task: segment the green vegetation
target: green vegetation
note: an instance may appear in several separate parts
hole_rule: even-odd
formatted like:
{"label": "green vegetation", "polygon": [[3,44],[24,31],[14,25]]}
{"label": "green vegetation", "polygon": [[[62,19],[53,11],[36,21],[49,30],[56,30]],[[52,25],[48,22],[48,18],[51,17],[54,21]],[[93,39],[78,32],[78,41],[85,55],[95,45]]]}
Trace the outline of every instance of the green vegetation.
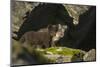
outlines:
{"label": "green vegetation", "polygon": [[[46,49],[39,48],[35,48],[29,45],[25,48],[26,47],[21,46],[23,45],[18,42],[14,40],[11,41],[13,41],[12,44],[12,54],[15,54],[17,56],[20,54],[30,54],[34,57],[33,58],[37,59],[35,60],[38,61],[39,64],[52,63],[58,63],[59,61],[59,57],[62,63],[63,62],[68,62],[77,61],[78,58],[78,60],[83,58],[83,55],[86,53],[83,51],[78,49],[74,49],[66,47],[60,47],[62,46],[57,47],[59,46],[55,47],[45,48]],[[13,58],[13,60],[16,59],[17,62],[17,59],[16,58]]]}
{"label": "green vegetation", "polygon": [[73,55],[77,53],[80,53],[80,50],[76,49],[73,49],[65,47],[53,47],[45,49],[45,51],[48,51],[53,53],[54,54],[67,55]]}

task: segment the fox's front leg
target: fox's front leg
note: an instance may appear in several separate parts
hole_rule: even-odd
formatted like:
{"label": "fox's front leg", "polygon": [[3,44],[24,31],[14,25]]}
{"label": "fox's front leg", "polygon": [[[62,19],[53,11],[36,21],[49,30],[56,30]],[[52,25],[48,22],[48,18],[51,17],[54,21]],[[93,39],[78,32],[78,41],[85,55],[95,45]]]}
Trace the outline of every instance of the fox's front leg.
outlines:
{"label": "fox's front leg", "polygon": [[60,39],[58,37],[54,36],[51,41],[51,47],[56,47],[57,41]]}
{"label": "fox's front leg", "polygon": [[56,47],[56,43],[53,39],[51,42],[51,47]]}

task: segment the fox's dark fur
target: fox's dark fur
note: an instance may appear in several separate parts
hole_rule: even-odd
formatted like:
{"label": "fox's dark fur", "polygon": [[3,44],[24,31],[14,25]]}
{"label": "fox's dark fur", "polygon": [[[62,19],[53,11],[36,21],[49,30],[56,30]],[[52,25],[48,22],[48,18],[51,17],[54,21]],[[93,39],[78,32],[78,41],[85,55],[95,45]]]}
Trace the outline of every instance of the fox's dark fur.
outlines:
{"label": "fox's dark fur", "polygon": [[50,46],[51,36],[49,32],[37,32],[31,31],[26,33],[21,37],[20,42],[22,43],[27,42],[25,43],[30,44],[34,46],[47,47],[49,47]]}
{"label": "fox's dark fur", "polygon": [[26,43],[32,45],[36,47],[38,46],[41,47],[46,48],[52,46],[49,44],[53,42],[50,41],[52,41],[52,37],[54,37],[56,35],[57,29],[58,26],[56,24],[53,28],[53,26],[48,26],[46,29],[46,31],[40,31],[42,30],[35,32],[37,31],[31,31],[27,32],[21,37],[20,42],[22,43]]}

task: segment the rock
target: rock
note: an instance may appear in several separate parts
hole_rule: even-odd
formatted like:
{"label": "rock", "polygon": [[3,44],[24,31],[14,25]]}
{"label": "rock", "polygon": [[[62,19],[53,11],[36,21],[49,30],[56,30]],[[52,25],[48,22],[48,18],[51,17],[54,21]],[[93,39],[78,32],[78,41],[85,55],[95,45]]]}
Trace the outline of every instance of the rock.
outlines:
{"label": "rock", "polygon": [[60,63],[71,62],[71,60],[72,56],[61,56],[56,59],[56,63]]}
{"label": "rock", "polygon": [[[45,59],[51,60],[53,62],[47,62],[50,63],[60,63],[71,62],[82,61],[83,56],[85,53],[86,52],[81,50],[75,49],[73,49],[65,47],[50,47],[52,48],[47,48],[45,49],[41,52],[37,51],[42,54],[39,55],[43,55]],[[41,58],[42,58],[42,57],[41,56]]]}
{"label": "rock", "polygon": [[72,58],[71,57],[71,62],[79,62],[83,61],[83,59],[84,53],[80,53],[82,52],[74,54]]}
{"label": "rock", "polygon": [[12,60],[13,58],[13,64],[12,62],[13,65],[20,64],[20,65],[23,64],[23,65],[28,64],[40,64],[55,63],[64,63],[68,62],[79,61],[77,60],[81,58],[81,54],[80,53],[84,54],[85,52],[81,50],[77,49],[74,49],[66,47],[53,47],[42,49],[43,48],[38,48],[36,49],[30,46],[26,47],[28,48],[23,48],[20,44],[15,41],[17,40],[13,40],[13,47],[14,51],[13,49],[13,55]]}
{"label": "rock", "polygon": [[82,5],[74,5],[68,4],[64,4],[65,9],[66,9],[71,17],[73,17],[73,22],[76,26],[79,22],[79,16],[85,12],[90,8],[90,6],[84,5],[80,6]]}
{"label": "rock", "polygon": [[23,23],[24,19],[23,21],[23,17],[25,17],[27,12],[31,12],[32,10],[33,9],[39,5],[41,3],[34,2],[36,3],[32,2],[27,2],[21,1],[23,2],[16,1],[12,1],[11,5],[12,17],[11,15],[12,23],[12,31],[18,31],[20,27]]}
{"label": "rock", "polygon": [[96,50],[94,49],[89,50],[83,57],[83,60],[86,61],[95,61],[96,59]]}

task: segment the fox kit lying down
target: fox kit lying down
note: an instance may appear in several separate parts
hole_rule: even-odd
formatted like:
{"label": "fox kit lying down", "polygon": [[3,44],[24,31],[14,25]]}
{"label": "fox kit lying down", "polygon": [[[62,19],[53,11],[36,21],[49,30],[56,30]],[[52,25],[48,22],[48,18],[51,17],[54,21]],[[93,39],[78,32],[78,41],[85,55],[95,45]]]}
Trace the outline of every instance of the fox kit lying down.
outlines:
{"label": "fox kit lying down", "polygon": [[24,44],[24,46],[27,46],[29,44],[35,47],[39,47],[46,48],[53,46],[51,47],[55,46],[55,44],[58,40],[64,36],[64,32],[66,28],[67,27],[64,27],[59,24],[55,25],[50,25],[46,28],[45,29],[41,29],[38,31],[31,31],[27,32],[21,37],[20,42]]}

